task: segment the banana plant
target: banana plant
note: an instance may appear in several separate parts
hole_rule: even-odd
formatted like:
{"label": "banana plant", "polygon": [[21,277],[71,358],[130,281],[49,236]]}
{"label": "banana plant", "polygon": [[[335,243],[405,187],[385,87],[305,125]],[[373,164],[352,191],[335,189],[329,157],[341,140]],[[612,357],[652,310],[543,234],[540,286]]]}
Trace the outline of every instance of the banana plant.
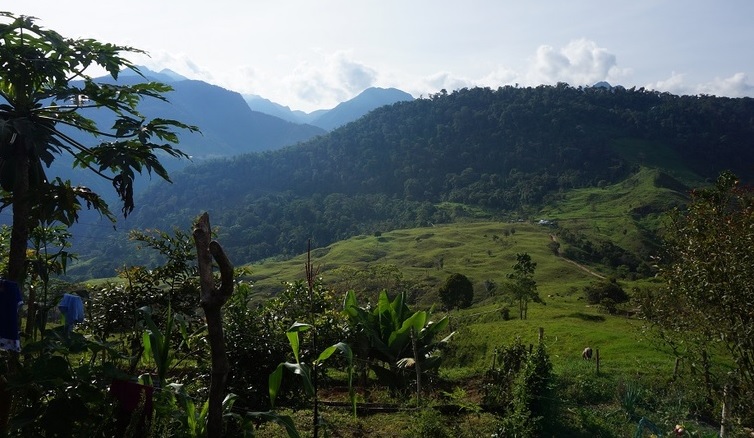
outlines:
{"label": "banana plant", "polygon": [[359,351],[365,351],[371,368],[381,382],[393,388],[397,388],[406,384],[405,368],[418,365],[423,374],[437,370],[441,363],[442,357],[436,354],[441,347],[449,342],[455,331],[437,342],[436,337],[448,327],[449,319],[445,317],[436,322],[430,320],[431,311],[420,311],[412,312],[406,304],[405,292],[398,295],[391,301],[384,289],[379,295],[377,306],[371,310],[360,306],[353,291],[347,293],[344,302],[344,311],[356,333],[356,342],[363,346]]}

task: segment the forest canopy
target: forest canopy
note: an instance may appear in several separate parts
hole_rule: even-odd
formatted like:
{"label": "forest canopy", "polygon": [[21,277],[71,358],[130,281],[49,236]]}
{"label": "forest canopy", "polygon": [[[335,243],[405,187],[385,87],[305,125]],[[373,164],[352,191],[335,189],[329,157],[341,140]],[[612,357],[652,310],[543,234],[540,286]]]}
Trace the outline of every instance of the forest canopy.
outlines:
{"label": "forest canopy", "polygon": [[[529,88],[506,87],[465,89],[383,107],[331,133],[286,149],[239,156],[195,165],[174,176],[173,185],[161,184],[144,194],[144,207],[134,214],[134,226],[165,228],[187,226],[189,219],[205,209],[211,211],[232,259],[247,263],[274,256],[300,254],[308,237],[319,247],[357,234],[449,222],[463,212],[452,205],[464,205],[483,209],[494,215],[530,215],[568,189],[603,186],[623,180],[643,166],[673,170],[697,178],[690,185],[714,179],[722,170],[730,169],[747,181],[752,175],[747,163],[754,162],[754,100],[747,98],[734,99],[709,96],[678,96],[641,89],[577,87],[562,84]],[[113,241],[107,258],[121,260],[126,252],[122,242]]]}

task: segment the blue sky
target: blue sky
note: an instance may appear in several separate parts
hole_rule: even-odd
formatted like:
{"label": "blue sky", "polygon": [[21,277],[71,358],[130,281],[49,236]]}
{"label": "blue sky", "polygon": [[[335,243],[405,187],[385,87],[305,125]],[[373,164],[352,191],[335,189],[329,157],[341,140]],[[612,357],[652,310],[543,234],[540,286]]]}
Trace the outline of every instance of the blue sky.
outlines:
{"label": "blue sky", "polygon": [[189,78],[204,80],[242,93],[255,94],[296,109],[308,111],[332,107],[371,86],[397,87],[418,97],[444,89],[450,91],[461,87],[553,84],[560,81],[576,85],[590,85],[603,79],[613,84],[642,87],[679,94],[711,94],[735,97],[754,96],[754,24],[754,1],[646,0],[617,1],[573,0],[464,0],[132,0],[117,3],[99,0],[3,0],[0,10],[37,17],[40,24],[69,37],[95,38],[105,42],[130,45],[147,51],[152,57],[132,60],[155,70],[169,68]]}

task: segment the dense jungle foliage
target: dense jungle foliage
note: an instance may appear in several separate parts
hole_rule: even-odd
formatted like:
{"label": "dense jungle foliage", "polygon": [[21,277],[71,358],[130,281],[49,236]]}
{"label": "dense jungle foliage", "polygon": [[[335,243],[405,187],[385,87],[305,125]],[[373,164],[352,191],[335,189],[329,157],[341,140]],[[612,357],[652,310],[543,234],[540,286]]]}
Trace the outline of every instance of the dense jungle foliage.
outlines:
{"label": "dense jungle foliage", "polygon": [[[231,258],[241,263],[301,253],[305,242],[312,237],[315,246],[323,246],[343,238],[364,233],[449,222],[465,215],[467,210],[452,203],[484,209],[489,214],[510,217],[529,217],[564,191],[575,188],[604,186],[624,179],[642,166],[657,167],[690,185],[713,177],[726,168],[750,181],[754,159],[754,100],[705,96],[680,96],[639,89],[558,86],[463,89],[380,108],[359,120],[306,143],[274,151],[238,156],[194,166],[174,175],[174,184],[158,184],[145,194],[128,226],[167,228],[185,225],[202,210],[210,210]],[[110,276],[131,252],[120,234],[102,245],[102,235],[76,246],[84,259],[96,257],[98,267],[85,273],[94,277]],[[684,192],[684,184],[673,183]]]}

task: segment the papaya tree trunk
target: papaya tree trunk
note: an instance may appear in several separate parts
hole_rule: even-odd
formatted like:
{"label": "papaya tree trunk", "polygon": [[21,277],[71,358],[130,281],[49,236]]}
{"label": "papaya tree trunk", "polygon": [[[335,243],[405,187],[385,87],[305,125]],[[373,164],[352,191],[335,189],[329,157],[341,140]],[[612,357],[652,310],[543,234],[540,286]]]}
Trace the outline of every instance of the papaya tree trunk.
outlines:
{"label": "papaya tree trunk", "polygon": [[[20,288],[25,278],[26,268],[26,253],[30,231],[31,209],[29,198],[29,159],[23,144],[17,144],[14,160],[16,165],[12,197],[12,227],[6,279],[18,283]],[[34,303],[28,303],[30,310]]]}
{"label": "papaya tree trunk", "polygon": [[[16,145],[14,152],[16,165],[12,196],[12,225],[8,264],[5,279],[17,283],[21,289],[25,279],[26,257],[26,252],[30,229],[31,205],[29,199],[29,159],[23,144],[20,140]],[[11,392],[6,388],[4,381],[0,386],[0,435],[4,435],[7,431],[13,397]],[[18,357],[18,352],[10,352],[10,359],[8,363],[8,374],[13,374],[17,371]],[[28,303],[29,312],[33,312],[34,304],[32,296]]]}
{"label": "papaya tree trunk", "polygon": [[[225,348],[222,320],[221,308],[231,295],[233,291],[233,267],[219,243],[212,240],[208,213],[203,213],[194,225],[193,235],[197,251],[198,267],[200,282],[200,304],[204,311],[207,325],[211,356],[211,380],[210,384],[207,434],[209,438],[221,437],[223,429],[222,416],[222,405],[229,366]],[[220,269],[220,287],[216,288],[212,267],[213,257]]]}

